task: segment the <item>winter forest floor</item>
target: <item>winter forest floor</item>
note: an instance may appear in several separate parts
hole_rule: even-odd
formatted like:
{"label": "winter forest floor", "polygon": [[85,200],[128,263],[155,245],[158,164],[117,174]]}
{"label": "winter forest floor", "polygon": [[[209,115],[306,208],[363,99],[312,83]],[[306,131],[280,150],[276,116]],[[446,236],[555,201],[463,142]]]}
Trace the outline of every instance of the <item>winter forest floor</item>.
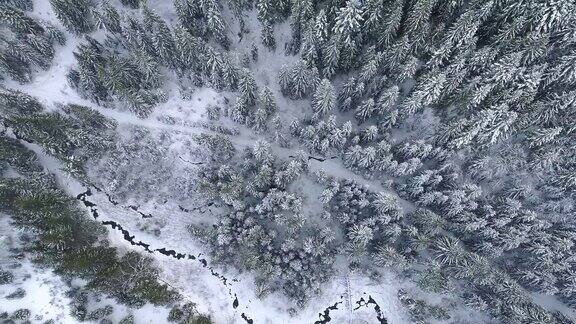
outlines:
{"label": "winter forest floor", "polygon": [[[178,260],[155,251],[152,255],[162,270],[161,279],[184,295],[187,300],[197,303],[199,311],[210,314],[217,323],[243,323],[243,314],[256,323],[306,323],[330,319],[335,323],[373,323],[377,315],[372,306],[359,307],[360,300],[370,295],[380,306],[389,323],[404,323],[403,310],[395,296],[399,284],[392,276],[377,284],[341,269],[335,279],[324,285],[324,292],[312,300],[306,309],[298,311],[296,318],[288,313],[293,304],[278,293],[261,300],[254,295],[253,278],[247,273],[239,274],[234,271],[203,267],[201,263],[187,259]],[[7,81],[6,87],[19,90],[38,98],[50,110],[57,103],[73,103],[91,107],[105,116],[118,122],[121,127],[138,126],[152,132],[165,133],[179,137],[206,132],[202,127],[181,125],[205,120],[204,110],[207,105],[221,102],[228,96],[208,88],[196,89],[191,100],[178,100],[173,95],[169,101],[157,107],[152,115],[143,119],[129,113],[102,107],[80,97],[67,83],[66,74],[75,63],[73,53],[81,39],[67,32],[67,44],[57,50],[50,70],[36,72],[32,82],[25,84]],[[136,198],[123,206],[111,204],[106,195],[96,192],[89,199],[98,206],[99,220],[116,222],[133,235],[135,241],[146,242],[153,249],[165,248],[209,260],[202,247],[194,242],[186,228],[193,219],[209,217],[213,208],[201,209],[190,213],[182,212],[174,202],[159,202],[160,198],[141,201]],[[56,318],[64,323],[75,322],[67,313],[66,303],[60,300],[58,286],[50,286],[56,278],[51,278],[49,272],[43,275],[41,270],[33,270],[41,272],[32,276],[27,285],[28,297],[8,304],[1,302],[2,309],[9,312],[17,307],[30,307],[33,300],[51,301],[46,304],[34,306],[32,316],[43,315],[47,318]],[[297,58],[283,55],[281,51],[271,52],[261,46],[259,64],[253,68],[259,84],[269,85],[276,93],[280,93],[278,86],[270,77],[277,75],[282,64],[294,62]],[[36,146],[30,145],[41,159],[46,170],[56,175],[59,183],[72,196],[77,196],[87,189],[63,171],[57,160],[51,158]],[[381,187],[378,183],[365,180],[344,168],[341,163],[311,161],[311,167],[320,166],[324,169],[353,178],[377,188]],[[158,323],[165,320],[166,311],[145,309],[134,312],[136,323]],[[32,15],[59,25],[48,1],[35,1]],[[144,248],[131,246],[119,230],[111,230],[109,234],[111,243],[121,249],[133,249],[139,252],[145,252]],[[300,115],[301,106],[281,100],[278,104],[281,113],[289,120]],[[251,36],[234,45],[239,48],[259,38],[256,18],[253,13],[248,20],[253,31]],[[172,8],[153,1],[149,3],[160,15],[169,20],[173,18]],[[251,146],[257,136],[253,133],[232,140],[240,147]],[[141,229],[163,223],[161,236],[152,235]],[[287,25],[278,26],[279,43],[288,38]],[[138,213],[125,206],[136,203],[139,210],[154,217],[145,219]],[[187,152],[180,152],[176,142],[169,155],[181,157]],[[220,278],[214,276],[210,271],[217,271],[229,280],[225,285]],[[324,315],[325,309],[337,303],[339,308],[329,312],[329,317]],[[167,117],[175,118],[180,123],[173,124],[162,121]],[[277,147],[279,154],[287,155],[291,152]],[[187,209],[195,209],[193,198]],[[234,307],[236,297],[240,306]],[[39,294],[47,294],[52,297],[43,297]],[[174,163],[186,163],[175,159]],[[121,319],[120,315],[115,315],[116,320]],[[36,289],[32,284],[41,285]]]}
{"label": "winter forest floor", "polygon": [[[130,40],[118,33],[111,37],[110,26],[72,33],[55,11],[51,0],[32,0],[33,8],[25,15],[65,31],[66,43],[55,46],[49,66],[33,68],[29,82],[0,77],[0,322],[65,323],[88,322],[109,323],[189,323],[499,323],[576,323],[576,311],[571,302],[576,297],[573,220],[574,167],[568,162],[566,177],[554,183],[545,179],[561,169],[543,160],[542,167],[525,147],[523,129],[533,119],[528,112],[513,128],[500,119],[490,102],[529,100],[518,94],[531,84],[493,77],[495,86],[480,83],[492,79],[473,70],[470,89],[454,81],[453,91],[465,98],[486,90],[481,114],[466,106],[461,120],[455,104],[437,109],[443,96],[415,71],[438,72],[424,61],[429,55],[405,57],[399,69],[411,70],[407,77],[374,75],[391,68],[364,64],[389,60],[400,45],[386,47],[389,52],[375,54],[375,46],[363,46],[356,63],[322,80],[327,82],[334,98],[330,112],[317,113],[320,79],[305,67],[314,89],[292,99],[282,80],[287,67],[302,64],[302,54],[286,54],[293,39],[293,16],[274,23],[275,50],[263,45],[261,7],[244,10],[243,25],[225,0],[219,6],[230,43],[223,47],[213,34],[197,43],[198,52],[215,54],[204,65],[237,64],[235,86],[221,86],[213,75],[181,71],[158,58],[138,73],[148,84],[94,83],[108,91],[105,100],[73,83],[73,73],[102,63],[115,72],[113,62],[145,53],[128,53]],[[128,9],[124,0],[107,1],[125,20],[155,29],[164,23],[175,31],[181,18],[171,1],[149,0],[138,9]],[[564,147],[574,138],[573,128],[548,127],[557,133],[530,141],[545,156],[542,141],[561,147],[547,156],[570,155]],[[47,196],[71,216],[79,205],[82,216],[53,231],[52,209],[41,204]],[[96,224],[90,245],[69,252],[58,234],[69,233],[70,242],[85,242],[75,236],[74,227],[85,222],[89,233]],[[371,97],[387,98],[383,85],[397,92],[388,110],[378,115],[374,107],[363,117],[361,108],[376,104]],[[265,116],[262,129],[255,125],[266,93],[256,89],[269,89],[275,103],[274,113]],[[479,59],[462,49],[466,63],[501,67],[484,56]],[[102,58],[79,53],[92,40],[101,45]],[[247,92],[254,96],[245,116],[236,116]],[[174,316],[187,303],[194,304],[191,319]],[[534,266],[513,264],[526,255],[543,261]],[[422,101],[406,118],[397,113],[412,101]],[[36,115],[49,126],[39,131],[26,118]],[[142,93],[152,96],[162,93],[150,107],[140,103]],[[122,294],[123,285],[139,296],[137,302]],[[106,257],[83,269],[89,258],[100,253]],[[560,102],[565,112],[576,105],[573,100]],[[21,102],[11,103],[15,90],[27,95],[20,97]],[[109,71],[94,69],[94,76],[104,79]],[[0,21],[0,33],[16,27]],[[529,79],[529,72],[519,68],[519,80]],[[151,81],[142,75],[156,73],[161,77]],[[521,169],[529,164],[542,175]],[[141,93],[121,92],[132,85]],[[109,269],[98,262],[105,260],[115,265]],[[20,0],[0,0],[0,7]],[[211,72],[226,80],[226,72]],[[146,22],[148,8],[155,14]],[[39,236],[43,245],[34,245]]]}

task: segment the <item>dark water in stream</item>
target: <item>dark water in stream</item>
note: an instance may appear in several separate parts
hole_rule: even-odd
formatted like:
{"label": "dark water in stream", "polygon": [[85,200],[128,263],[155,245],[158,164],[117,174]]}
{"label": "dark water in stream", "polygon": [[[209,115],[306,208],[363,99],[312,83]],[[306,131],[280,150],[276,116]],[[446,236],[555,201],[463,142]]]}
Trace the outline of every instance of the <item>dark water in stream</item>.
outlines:
{"label": "dark water in stream", "polygon": [[339,302],[337,302],[331,306],[327,307],[322,313],[319,313],[319,316],[320,320],[314,322],[314,324],[324,324],[330,322],[332,318],[329,316],[331,310],[337,310],[339,304],[344,303],[341,301]]}
{"label": "dark water in stream", "polygon": [[[371,304],[374,304],[374,309],[376,313],[376,318],[379,324],[388,324],[387,320],[384,316],[382,312],[381,308],[371,296],[368,296],[367,302],[363,297],[354,303],[357,305],[353,310],[357,310],[362,307],[366,307]],[[331,321],[332,319],[330,316],[330,311],[336,310],[340,309],[337,307],[344,302],[343,301],[339,301],[330,306],[326,308],[323,312],[319,313],[319,320],[315,321],[314,324],[325,324]],[[342,300],[343,296],[340,297]]]}
{"label": "dark water in stream", "polygon": [[374,309],[376,313],[376,317],[379,323],[382,324],[388,324],[387,320],[384,316],[382,312],[381,308],[371,296],[368,296],[368,300],[367,301],[363,298],[357,301],[356,302],[357,307],[353,309],[356,310],[362,307],[366,307],[371,304],[375,305],[374,306]]}
{"label": "dark water in stream", "polygon": [[[101,221],[102,225],[110,227],[115,230],[120,231],[123,235],[124,240],[128,241],[131,245],[143,247],[148,253],[153,253],[157,252],[166,256],[169,256],[178,260],[185,259],[197,261],[205,268],[209,270],[211,274],[219,279],[225,286],[229,288],[228,292],[231,298],[233,298],[232,305],[235,310],[240,304],[236,294],[233,295],[230,286],[229,279],[215,271],[212,267],[208,266],[208,263],[206,259],[200,257],[201,254],[195,256],[191,254],[181,253],[171,249],[164,248],[151,249],[150,244],[135,240],[135,236],[131,235],[129,231],[125,229],[119,224],[113,221]],[[96,221],[99,217],[97,205],[86,198],[93,194],[89,188],[86,191],[77,195],[76,199],[80,200],[86,207],[90,209],[91,213]],[[145,214],[139,211],[137,206],[131,206],[129,208],[140,213],[143,218],[149,218],[154,216],[150,214]],[[253,320],[244,313],[240,316],[249,324],[254,324]],[[118,205],[118,202],[114,201],[108,194],[107,196],[109,201],[115,205]],[[235,278],[233,281],[237,281]]]}
{"label": "dark water in stream", "polygon": [[[202,264],[202,267],[210,270],[211,274],[219,279],[228,289],[228,293],[233,300],[232,305],[234,309],[238,308],[240,305],[237,295],[232,293],[230,286],[229,279],[220,274],[210,267],[206,259],[200,258],[201,254],[195,256],[191,254],[181,253],[174,250],[163,248],[155,249],[151,249],[149,244],[135,240],[135,236],[130,234],[130,232],[114,221],[101,221],[102,225],[107,226],[122,233],[124,240],[128,241],[131,245],[143,247],[147,253],[157,253],[172,257],[178,260],[185,259],[197,261]],[[354,310],[373,304],[377,319],[380,324],[388,324],[387,320],[383,315],[380,307],[370,295],[367,301],[363,298],[356,302],[357,307]],[[86,207],[90,209],[91,214],[96,221],[99,217],[97,205],[86,198],[92,196],[92,192],[89,187],[86,191],[77,195],[76,199],[81,201]],[[319,320],[314,322],[314,324],[323,324],[331,322],[330,311],[338,309],[338,306],[344,301],[340,301],[326,308],[323,312],[319,313]],[[121,207],[132,210],[139,213],[142,218],[150,218],[154,215],[144,213],[140,211],[138,206],[130,205]],[[97,191],[105,194],[109,202],[115,206],[119,205],[119,202],[113,199],[108,193],[97,187],[93,186]],[[190,212],[198,209],[213,206],[212,202],[205,205],[190,210],[178,205],[181,211]],[[245,313],[241,313],[241,317],[247,324],[254,324],[254,320],[249,317]],[[334,159],[337,157],[321,158],[309,156],[308,160],[312,159],[318,161],[323,162],[329,159]],[[34,142],[24,138],[14,132],[15,138],[31,144]],[[237,282],[237,279],[232,279],[233,282]]]}
{"label": "dark water in stream", "polygon": [[[150,244],[140,241],[135,240],[135,236],[130,234],[130,232],[114,221],[101,221],[102,225],[107,226],[122,233],[124,239],[134,246],[139,246],[143,248],[149,253],[159,253],[179,260],[184,259],[193,260],[199,262],[203,267],[210,271],[211,275],[217,277],[225,286],[229,288],[229,294],[232,299],[232,308],[237,309],[240,305],[237,295],[232,293],[230,286],[229,279],[215,271],[212,267],[208,266],[207,259],[201,258],[201,254],[195,256],[191,254],[182,253],[171,249],[161,248],[151,249]],[[389,324],[383,315],[380,307],[372,297],[368,295],[368,301],[363,298],[355,302],[357,306],[354,310],[373,304],[377,319],[380,324]],[[77,195],[76,198],[82,202],[88,208],[89,208],[94,219],[98,220],[99,216],[98,212],[97,205],[86,198],[93,194],[89,188],[86,191]],[[340,301],[326,308],[323,312],[319,313],[319,320],[315,321],[314,324],[325,324],[331,321],[330,311],[337,310],[339,305],[344,301]],[[138,211],[138,206],[131,206],[127,207],[138,212],[144,218],[149,218],[154,216],[151,214],[146,214]],[[254,321],[243,312],[240,317],[248,324],[254,324]],[[118,202],[114,201],[108,194],[107,196],[109,201],[115,205],[118,205]],[[231,281],[237,281],[235,278]]]}

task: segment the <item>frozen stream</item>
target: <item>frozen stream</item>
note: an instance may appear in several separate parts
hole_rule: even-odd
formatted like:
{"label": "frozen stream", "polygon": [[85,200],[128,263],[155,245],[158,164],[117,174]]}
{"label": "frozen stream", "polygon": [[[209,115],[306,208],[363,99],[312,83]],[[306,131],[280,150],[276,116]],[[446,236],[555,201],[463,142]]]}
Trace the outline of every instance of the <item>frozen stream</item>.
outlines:
{"label": "frozen stream", "polygon": [[[236,295],[232,293],[229,282],[229,279],[215,271],[212,267],[208,266],[208,261],[200,256],[202,255],[195,256],[191,254],[178,252],[174,250],[163,247],[161,248],[153,248],[150,244],[135,240],[135,236],[130,234],[128,230],[124,229],[121,225],[114,221],[100,221],[102,225],[109,227],[122,233],[124,240],[135,246],[139,246],[145,249],[146,252],[151,253],[157,252],[166,256],[169,256],[178,260],[185,259],[199,262],[203,267],[210,271],[211,275],[217,277],[228,289],[228,293],[233,300],[232,305],[235,310],[240,304]],[[96,221],[99,217],[97,206],[98,205],[86,199],[92,195],[92,191],[88,188],[86,191],[81,193],[76,196],[76,199],[80,200],[86,207],[90,209],[91,214]],[[252,324],[253,320],[244,313],[240,315],[247,323]],[[130,206],[133,210],[137,210],[137,206]],[[153,215],[147,214],[147,217],[153,217]],[[233,279],[233,281],[237,281],[237,279]]]}
{"label": "frozen stream", "polygon": [[[131,205],[123,206],[104,191],[96,187],[88,188],[63,171],[60,161],[48,155],[38,146],[8,131],[9,136],[15,137],[38,155],[40,161],[47,171],[55,174],[60,184],[69,194],[73,195],[84,204],[93,218],[97,220],[103,225],[121,233],[123,240],[134,246],[138,246],[150,254],[160,254],[174,259],[180,262],[196,262],[206,271],[225,287],[228,295],[228,303],[236,314],[242,304],[244,310],[238,315],[246,323],[258,323],[253,318],[269,317],[269,310],[261,308],[255,305],[249,306],[253,301],[245,291],[243,285],[237,286],[239,280],[235,278],[231,279],[226,277],[209,265],[208,260],[202,257],[202,253],[197,254],[176,250],[163,246],[163,242],[154,241],[154,243],[141,238],[137,239],[135,234],[130,232],[127,227],[118,222],[118,218],[103,220],[96,201],[100,203],[109,203],[116,213],[123,214],[119,209],[138,213],[142,219],[155,218],[153,214],[140,211],[140,206]],[[379,323],[388,323],[382,312],[381,308],[372,296],[363,294],[366,295],[355,302],[358,307],[350,310],[350,300],[347,304],[348,317],[361,318],[366,319],[370,316],[370,322]],[[323,304],[326,305],[326,301],[318,300],[312,304],[297,318],[290,318],[290,322],[328,323],[334,320],[332,312],[337,310],[342,313],[338,307],[342,301],[331,304],[320,312],[312,310]],[[372,291],[371,294],[377,293],[379,299],[386,299],[387,309],[386,315],[397,319],[402,318],[402,314],[394,314],[398,310],[396,304],[387,293]],[[359,313],[360,309],[373,303],[375,314],[370,315],[364,312]],[[338,294],[338,290],[342,291],[340,287],[326,283],[327,291]],[[100,195],[105,195],[107,199],[92,199],[96,191]],[[246,302],[237,296],[241,295],[251,299]],[[278,311],[286,307],[288,301],[284,301]],[[340,321],[347,314],[338,314],[338,320]],[[394,319],[391,323],[404,323]],[[184,213],[188,210],[179,206]],[[257,312],[257,316],[254,316],[253,311]],[[327,300],[325,295],[322,300]],[[268,320],[262,323],[270,323]],[[365,287],[363,283],[360,287]],[[368,297],[367,302],[364,297]]]}
{"label": "frozen stream", "polygon": [[[232,301],[233,308],[235,309],[241,304],[236,294],[233,294],[229,279],[217,272],[209,266],[207,260],[201,257],[201,254],[195,256],[191,254],[178,252],[164,247],[160,248],[153,248],[150,244],[140,241],[135,240],[135,236],[130,234],[130,232],[114,221],[101,221],[102,225],[107,226],[119,231],[123,234],[123,238],[132,245],[144,248],[146,252],[151,253],[157,252],[162,254],[179,260],[183,259],[196,261],[200,263],[202,267],[210,271],[211,275],[216,277],[228,288],[228,292]],[[383,315],[380,307],[372,297],[368,295],[368,300],[364,300],[364,296],[355,302],[357,306],[354,310],[373,304],[377,321],[382,324],[389,323]],[[90,209],[91,214],[96,221],[99,217],[97,205],[88,199],[92,194],[92,190],[89,189],[77,195],[76,199],[80,200],[86,207]],[[338,309],[338,305],[343,303],[341,300],[323,310],[319,315],[319,320],[315,321],[314,324],[323,324],[331,322],[330,311]],[[254,324],[254,321],[247,314],[243,312],[240,317],[246,322],[250,324]],[[138,206],[130,206],[130,208],[137,211]],[[154,216],[150,214],[143,214],[150,218]],[[237,279],[232,279],[231,282],[237,282]]]}

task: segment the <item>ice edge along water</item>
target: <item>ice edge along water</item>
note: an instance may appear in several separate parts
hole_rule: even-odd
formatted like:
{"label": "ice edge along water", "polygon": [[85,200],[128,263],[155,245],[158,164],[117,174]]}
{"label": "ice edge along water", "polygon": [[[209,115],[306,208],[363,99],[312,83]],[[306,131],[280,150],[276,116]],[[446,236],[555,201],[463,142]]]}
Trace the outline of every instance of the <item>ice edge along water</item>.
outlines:
{"label": "ice edge along water", "polygon": [[[182,273],[189,273],[192,265],[176,266],[177,271],[171,270],[169,274],[166,269],[174,269],[175,263],[170,247],[165,247],[153,237],[139,231],[133,226],[129,231],[134,240],[150,242],[151,250],[159,252],[154,254],[165,277],[161,279],[174,287],[187,298],[197,303],[199,310],[207,312],[218,322],[253,320],[257,323],[287,323],[323,321],[330,319],[335,322],[348,321],[352,319],[372,321],[375,317],[374,311],[357,308],[352,316],[350,308],[347,313],[333,307],[334,302],[340,300],[349,285],[349,280],[354,280],[355,292],[349,294],[358,296],[358,301],[369,295],[376,297],[390,323],[400,323],[404,322],[402,309],[393,293],[394,289],[391,281],[387,287],[382,284],[375,286],[362,277],[352,278],[345,274],[327,283],[325,291],[295,317],[290,317],[284,305],[290,304],[282,295],[274,294],[261,301],[253,293],[253,283],[249,274],[240,274],[236,280],[222,282],[221,275],[214,277],[215,270],[206,265],[205,257],[198,258],[202,267],[210,269],[210,273],[195,270],[195,279],[202,278],[190,288],[182,284],[184,278],[192,279]],[[131,114],[101,107],[81,98],[68,84],[66,77],[67,72],[76,63],[73,53],[80,40],[75,36],[67,32],[67,44],[57,49],[53,64],[49,70],[37,72],[31,83],[23,85],[7,81],[7,87],[17,89],[40,99],[48,109],[55,109],[57,103],[73,103],[87,106],[120,123],[136,125],[148,128],[196,134],[206,132],[191,127],[164,124],[153,118],[141,119]],[[77,196],[86,190],[82,184],[63,171],[59,161],[45,154],[38,146],[29,143],[26,145],[37,154],[47,170],[56,175],[61,186],[72,196]],[[61,26],[51,9],[49,1],[35,1],[32,15],[49,21],[55,25]],[[134,248],[127,245],[122,232],[112,231],[109,237],[115,245],[124,248]],[[118,230],[122,220],[108,215],[105,211],[99,210],[100,220],[110,225],[115,224]],[[127,215],[127,210],[117,210],[111,214]],[[232,281],[237,292],[233,293],[231,288],[226,285]],[[213,94],[209,91],[199,94],[206,97]],[[243,301],[247,305],[239,305],[238,298]],[[200,247],[194,245],[196,251],[203,251]],[[206,286],[199,290],[198,282]],[[325,316],[331,307],[330,317]],[[106,203],[104,197],[100,197],[100,201]],[[108,211],[116,206],[107,206]],[[345,296],[349,299],[354,300],[353,296]]]}

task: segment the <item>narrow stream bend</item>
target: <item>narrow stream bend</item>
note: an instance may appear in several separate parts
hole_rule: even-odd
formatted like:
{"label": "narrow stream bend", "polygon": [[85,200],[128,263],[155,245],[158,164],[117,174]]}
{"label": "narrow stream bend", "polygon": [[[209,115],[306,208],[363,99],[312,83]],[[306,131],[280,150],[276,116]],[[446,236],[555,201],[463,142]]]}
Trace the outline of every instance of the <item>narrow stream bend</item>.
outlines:
{"label": "narrow stream bend", "polygon": [[[113,221],[100,221],[102,225],[110,227],[115,230],[120,231],[123,235],[124,240],[128,241],[131,245],[143,247],[148,253],[153,253],[157,252],[163,255],[172,257],[178,260],[185,259],[198,261],[203,267],[208,269],[212,275],[218,278],[225,286],[229,288],[229,295],[234,298],[232,302],[233,309],[236,309],[240,304],[236,294],[232,294],[229,282],[229,279],[215,271],[212,267],[208,266],[207,260],[203,258],[200,258],[201,253],[197,257],[193,255],[179,252],[164,247],[155,249],[151,249],[150,245],[141,241],[136,241],[134,235],[131,235],[129,231],[125,229],[119,224]],[[92,196],[92,192],[89,187],[86,191],[81,193],[76,196],[76,199],[80,201],[88,208],[89,208],[94,219],[98,221],[99,215],[97,205],[86,198]],[[255,322],[244,313],[240,315],[248,324],[252,324]],[[107,196],[109,201],[115,205],[119,204],[112,200],[108,194]],[[138,212],[142,215],[136,208],[129,207],[133,210]],[[151,213],[146,215],[152,217]]]}
{"label": "narrow stream bend", "polygon": [[319,316],[320,320],[314,322],[314,324],[325,324],[331,321],[332,319],[329,314],[331,310],[337,310],[339,304],[344,303],[341,301],[339,301],[328,307],[321,313],[319,313]]}
{"label": "narrow stream bend", "polygon": [[361,300],[356,301],[356,305],[358,306],[353,309],[356,310],[362,307],[366,307],[370,304],[374,304],[374,309],[376,313],[376,317],[379,323],[382,324],[388,324],[387,320],[384,316],[382,312],[381,308],[377,302],[376,302],[369,294],[367,302],[363,297],[359,299]]}
{"label": "narrow stream bend", "polygon": [[[383,313],[378,303],[369,295],[367,301],[362,297],[354,303],[357,305],[353,310],[355,311],[363,307],[367,307],[368,305],[372,304],[374,305],[374,309],[376,313],[376,317],[377,321],[381,324],[389,324]],[[330,306],[326,308],[323,312],[319,313],[319,320],[315,321],[314,324],[325,324],[331,321],[332,319],[330,316],[330,311],[339,309],[338,305],[344,302],[343,301],[339,301]],[[341,295],[341,300],[343,297]]]}

